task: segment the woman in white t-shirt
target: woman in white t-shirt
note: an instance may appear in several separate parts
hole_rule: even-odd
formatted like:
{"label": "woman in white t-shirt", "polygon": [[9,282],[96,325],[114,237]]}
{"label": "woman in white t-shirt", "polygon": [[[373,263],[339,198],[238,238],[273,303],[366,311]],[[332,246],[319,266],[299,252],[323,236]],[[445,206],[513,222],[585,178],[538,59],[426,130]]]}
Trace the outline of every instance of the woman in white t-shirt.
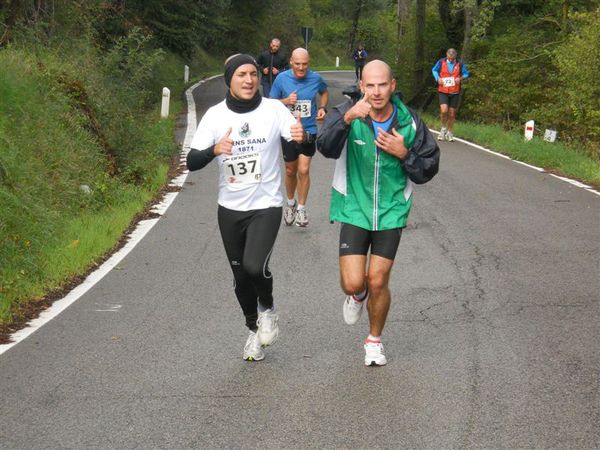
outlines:
{"label": "woman in white t-shirt", "polygon": [[243,354],[244,360],[253,361],[265,359],[262,347],[274,343],[278,335],[278,316],[274,312],[272,291],[273,282],[268,263],[279,228],[282,215],[283,197],[281,193],[281,137],[289,141],[303,142],[304,132],[301,122],[278,100],[262,98],[258,90],[258,70],[256,61],[250,55],[238,54],[226,60],[224,78],[229,88],[225,100],[207,110],[199,124],[191,144],[191,149],[187,156],[187,166],[190,171],[199,170],[216,158],[219,168],[218,222],[226,253],[232,269],[235,281],[235,293],[246,319],[246,325],[250,330]]}

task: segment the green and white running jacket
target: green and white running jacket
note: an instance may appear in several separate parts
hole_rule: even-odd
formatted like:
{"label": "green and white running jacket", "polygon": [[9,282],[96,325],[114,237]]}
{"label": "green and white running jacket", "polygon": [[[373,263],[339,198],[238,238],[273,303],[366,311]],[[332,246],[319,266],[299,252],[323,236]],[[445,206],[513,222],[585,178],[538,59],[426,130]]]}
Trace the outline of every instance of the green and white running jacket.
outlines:
{"label": "green and white running jacket", "polygon": [[[407,175],[407,169],[417,183],[428,181],[437,171],[439,160],[439,148],[422,121],[405,106],[396,96],[392,96],[392,101],[396,107],[397,113],[388,131],[394,128],[404,136],[405,145],[409,151],[407,158],[403,161],[378,148],[375,144],[375,135],[371,118],[353,120],[349,126],[343,119],[345,112],[352,107],[353,102],[349,101],[333,108],[327,116],[317,139],[317,148],[325,157],[337,159],[331,194],[330,220],[354,225],[368,230],[377,231],[405,227],[412,203],[413,182]],[[424,158],[422,153],[433,153],[435,161],[429,156]],[[405,167],[408,161],[411,167]]]}

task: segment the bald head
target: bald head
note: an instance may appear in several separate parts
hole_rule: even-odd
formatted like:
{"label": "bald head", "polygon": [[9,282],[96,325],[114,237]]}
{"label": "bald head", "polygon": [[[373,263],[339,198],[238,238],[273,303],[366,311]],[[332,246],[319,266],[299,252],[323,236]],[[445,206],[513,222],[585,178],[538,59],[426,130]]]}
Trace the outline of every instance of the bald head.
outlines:
{"label": "bald head", "polygon": [[391,80],[393,77],[392,71],[389,65],[383,61],[379,60],[373,60],[365,65],[362,74],[362,78],[365,79],[365,77],[374,75],[374,74],[380,77],[383,76],[387,78],[387,80]]}
{"label": "bald head", "polygon": [[309,59],[309,54],[307,50],[304,48],[300,47],[295,49],[294,49],[291,55],[291,59],[295,58],[300,59],[304,58]]}
{"label": "bald head", "polygon": [[308,72],[310,60],[309,54],[307,50],[301,47],[295,49],[291,54],[290,63],[294,76],[298,78],[304,78]]}
{"label": "bald head", "polygon": [[390,66],[386,63],[380,60],[373,60],[364,66],[360,83],[361,90],[365,95],[372,108],[370,115],[376,120],[383,118],[388,117],[393,108],[390,102],[391,97],[396,87],[396,83],[393,78]]}

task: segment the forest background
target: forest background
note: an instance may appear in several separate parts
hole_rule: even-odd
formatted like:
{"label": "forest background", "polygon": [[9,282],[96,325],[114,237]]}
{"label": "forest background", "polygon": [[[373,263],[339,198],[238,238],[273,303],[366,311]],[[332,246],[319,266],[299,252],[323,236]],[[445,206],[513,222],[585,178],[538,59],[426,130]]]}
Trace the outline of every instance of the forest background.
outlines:
{"label": "forest background", "polygon": [[[581,156],[593,164],[587,181],[600,186],[600,85],[597,81],[600,56],[600,2],[589,0],[204,0],[4,0],[0,2],[0,335],[10,332],[49,303],[110,253],[135,218],[163,191],[178,151],[173,139],[177,113],[182,110],[183,66],[187,64],[194,79],[220,72],[226,55],[241,52],[259,55],[273,36],[281,39],[285,53],[304,43],[300,27],[314,28],[309,47],[314,68],[333,68],[337,56],[344,67],[352,68],[351,51],[360,41],[367,48],[370,59],[380,58],[390,63],[403,97],[411,106],[436,116],[437,102],[431,68],[450,46],[456,48],[472,74],[464,89],[460,120],[509,132],[522,129],[525,120],[535,119],[538,136],[546,128],[558,129],[560,144],[554,151]],[[163,86],[170,87],[173,100],[170,118],[159,121],[160,94]]]}

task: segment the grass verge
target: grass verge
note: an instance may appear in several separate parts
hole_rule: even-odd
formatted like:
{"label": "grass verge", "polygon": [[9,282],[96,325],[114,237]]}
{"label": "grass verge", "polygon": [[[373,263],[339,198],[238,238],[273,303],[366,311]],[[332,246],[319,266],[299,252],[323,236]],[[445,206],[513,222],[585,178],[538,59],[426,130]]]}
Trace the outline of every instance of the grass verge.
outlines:
{"label": "grass verge", "polygon": [[[477,124],[458,121],[453,128],[455,136],[468,140],[497,152],[509,156],[513,159],[543,168],[549,172],[578,180],[600,190],[600,164],[598,156],[588,151],[559,142],[550,143],[536,136],[532,141],[524,141],[523,134],[515,131],[507,131],[500,126]],[[423,118],[430,127],[436,129],[440,129],[440,122],[438,118],[424,113]]]}
{"label": "grass verge", "polygon": [[[166,183],[175,174],[176,166],[169,163],[178,160],[177,149],[174,141],[175,117],[184,106],[178,97],[172,99],[170,117],[160,121],[158,107],[138,117],[137,138],[147,154],[154,154],[154,159],[133,183],[130,171],[119,177],[110,177],[94,166],[62,168],[60,151],[55,146],[52,153],[62,171],[86,172],[93,180],[87,193],[78,188],[84,178],[79,177],[73,182],[67,183],[69,189],[76,192],[77,207],[66,208],[61,201],[64,197],[58,196],[58,201],[49,203],[34,196],[23,198],[25,189],[15,190],[10,184],[32,182],[31,174],[19,174],[30,167],[23,162],[36,159],[24,147],[11,159],[1,191],[4,199],[12,199],[12,205],[5,201],[0,209],[16,219],[0,221],[0,237],[3,243],[0,253],[0,342],[6,341],[8,335],[79,282],[119,247],[126,232],[158,198]],[[70,135],[70,139],[62,139],[67,152],[80,146],[76,135]],[[37,203],[39,207],[28,206],[17,218],[19,202]],[[64,183],[65,176],[56,169],[55,177]],[[46,185],[56,182],[46,175]],[[47,221],[37,218],[52,215]],[[66,108],[59,116],[70,114]],[[41,184],[38,180],[32,184]]]}

